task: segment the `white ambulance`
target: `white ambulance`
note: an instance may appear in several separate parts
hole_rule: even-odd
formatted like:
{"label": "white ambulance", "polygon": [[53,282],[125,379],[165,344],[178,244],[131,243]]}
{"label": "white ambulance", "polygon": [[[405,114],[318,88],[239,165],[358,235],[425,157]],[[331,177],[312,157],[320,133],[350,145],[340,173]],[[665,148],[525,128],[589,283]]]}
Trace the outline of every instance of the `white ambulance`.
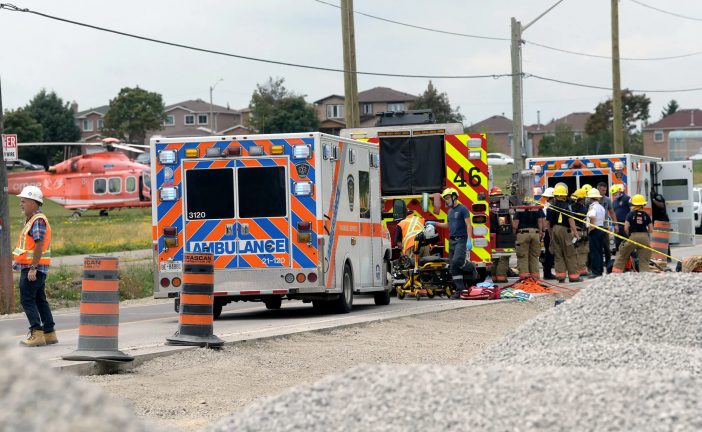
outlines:
{"label": "white ambulance", "polygon": [[390,242],[389,233],[382,223],[378,149],[376,145],[319,133],[177,138],[155,138],[151,140],[152,179],[155,183],[152,208],[156,298],[178,298],[182,280],[184,252],[213,252],[215,267],[215,286],[214,315],[218,318],[224,305],[232,301],[262,301],[270,310],[279,308],[283,299],[295,299],[310,302],[317,308],[345,313],[351,311],[355,294],[373,295],[377,305],[388,305],[392,283],[389,277]]}

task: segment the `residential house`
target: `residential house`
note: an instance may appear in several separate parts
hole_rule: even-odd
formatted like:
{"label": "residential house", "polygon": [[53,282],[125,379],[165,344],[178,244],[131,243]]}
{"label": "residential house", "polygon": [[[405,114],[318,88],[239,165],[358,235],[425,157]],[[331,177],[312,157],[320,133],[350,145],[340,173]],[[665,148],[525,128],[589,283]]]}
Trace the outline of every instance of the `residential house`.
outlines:
{"label": "residential house", "polygon": [[[391,111],[395,112],[408,110],[411,104],[417,96],[385,87],[376,87],[358,93],[361,127],[375,126],[377,113]],[[320,122],[320,132],[338,135],[341,129],[345,128],[344,107],[345,96],[333,94],[313,102]]]}
{"label": "residential house", "polygon": [[[170,105],[165,107],[166,118],[162,129],[150,132],[147,136],[147,143],[151,136],[171,137],[194,136],[223,135],[237,135],[246,134],[251,132],[247,126],[243,124],[242,111],[217,105],[212,105],[200,99],[195,100],[189,100]],[[249,116],[244,116],[247,122]]]}
{"label": "residential house", "polygon": [[468,129],[471,133],[486,133],[488,141],[488,148],[490,152],[497,152],[512,155],[512,143],[513,121],[503,115],[495,115],[471,125]]}
{"label": "residential house", "polygon": [[78,104],[74,101],[71,105],[71,109],[74,113],[77,124],[81,132],[81,142],[91,142],[100,140],[102,138],[101,131],[104,125],[104,116],[110,106],[106,105],[95,108],[92,108],[88,110],[78,112]]}
{"label": "residential house", "polygon": [[646,156],[659,157],[666,160],[683,160],[696,153],[702,153],[702,109],[681,109],[654,123],[648,125],[643,128],[643,151]]}
{"label": "residential house", "polygon": [[569,126],[575,137],[585,136],[585,127],[588,120],[592,114],[587,112],[574,112],[558,119],[555,119],[545,125],[541,125],[539,122],[526,128],[528,139],[531,143],[533,151],[533,156],[539,156],[539,146],[542,139],[547,135],[552,135],[556,133],[556,128],[560,125],[565,125]]}

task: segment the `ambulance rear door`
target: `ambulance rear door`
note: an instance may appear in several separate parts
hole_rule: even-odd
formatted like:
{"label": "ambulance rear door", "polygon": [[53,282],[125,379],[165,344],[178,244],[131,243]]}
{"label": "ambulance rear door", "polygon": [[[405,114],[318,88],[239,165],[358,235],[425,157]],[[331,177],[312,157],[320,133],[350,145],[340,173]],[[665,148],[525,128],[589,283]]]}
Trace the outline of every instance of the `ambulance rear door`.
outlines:
{"label": "ambulance rear door", "polygon": [[690,245],[694,243],[693,186],[692,182],[693,174],[691,161],[666,161],[656,163],[657,168],[656,181],[658,192],[662,194],[666,202],[667,211],[671,224],[671,230],[675,232],[670,234],[670,244]]}

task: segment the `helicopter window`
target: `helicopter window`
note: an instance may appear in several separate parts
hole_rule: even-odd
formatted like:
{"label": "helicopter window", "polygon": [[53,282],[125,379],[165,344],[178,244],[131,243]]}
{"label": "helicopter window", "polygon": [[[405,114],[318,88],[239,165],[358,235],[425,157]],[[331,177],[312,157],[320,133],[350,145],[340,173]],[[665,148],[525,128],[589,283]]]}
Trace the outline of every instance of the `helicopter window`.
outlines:
{"label": "helicopter window", "polygon": [[125,183],[125,188],[126,192],[131,193],[136,191],[136,178],[134,177],[127,177]]}
{"label": "helicopter window", "polygon": [[121,192],[121,178],[117,177],[114,177],[109,179],[108,184],[108,188],[110,193],[116,194]]}
{"label": "helicopter window", "polygon": [[107,180],[103,178],[99,178],[94,180],[94,193],[97,194],[105,194],[107,189]]}

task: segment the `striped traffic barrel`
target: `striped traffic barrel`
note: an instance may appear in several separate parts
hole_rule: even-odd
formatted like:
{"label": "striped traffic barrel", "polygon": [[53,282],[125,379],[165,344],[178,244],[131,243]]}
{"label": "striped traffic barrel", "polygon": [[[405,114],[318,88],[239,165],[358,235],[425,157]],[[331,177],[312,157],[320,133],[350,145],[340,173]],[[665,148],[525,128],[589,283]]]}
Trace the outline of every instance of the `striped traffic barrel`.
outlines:
{"label": "striped traffic barrel", "polygon": [[651,236],[651,248],[656,250],[652,254],[652,259],[663,260],[667,260],[667,258],[669,247],[669,239],[671,228],[671,223],[664,221],[655,221],[653,227],[653,232]]}
{"label": "striped traffic barrel", "polygon": [[183,281],[180,300],[179,330],[172,336],[166,339],[168,345],[182,345],[208,347],[221,347],[224,341],[213,335],[214,266],[212,253],[184,253],[184,264]]}
{"label": "striped traffic barrel", "polygon": [[117,257],[111,257],[89,256],[84,259],[82,287],[81,295],[78,350],[61,357],[66,360],[123,362],[132,361],[133,357],[129,356],[118,350],[119,304],[119,262]]}

